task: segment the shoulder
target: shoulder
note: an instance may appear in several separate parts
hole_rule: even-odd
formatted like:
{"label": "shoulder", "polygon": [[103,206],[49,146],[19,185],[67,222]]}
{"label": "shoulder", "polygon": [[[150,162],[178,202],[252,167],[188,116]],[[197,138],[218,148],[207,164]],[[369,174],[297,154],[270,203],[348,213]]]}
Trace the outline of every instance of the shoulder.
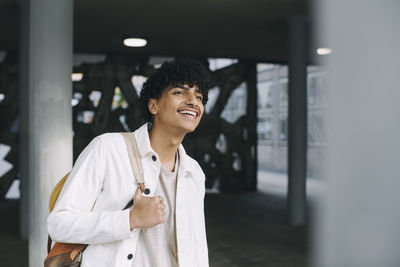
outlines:
{"label": "shoulder", "polygon": [[94,138],[92,142],[94,142],[101,146],[106,147],[112,147],[116,145],[120,145],[123,144],[123,138],[121,134],[122,133],[104,133]]}
{"label": "shoulder", "polygon": [[114,133],[105,133],[98,136],[94,138],[94,140],[99,139],[97,140],[101,140],[101,142],[112,142],[121,138],[121,133],[116,133],[116,132]]}
{"label": "shoulder", "polygon": [[94,153],[99,155],[104,160],[111,157],[112,158],[118,157],[122,155],[121,151],[125,151],[124,150],[126,146],[123,137],[120,133],[104,133],[94,138],[87,147],[86,149],[89,149],[89,151],[93,151]]}

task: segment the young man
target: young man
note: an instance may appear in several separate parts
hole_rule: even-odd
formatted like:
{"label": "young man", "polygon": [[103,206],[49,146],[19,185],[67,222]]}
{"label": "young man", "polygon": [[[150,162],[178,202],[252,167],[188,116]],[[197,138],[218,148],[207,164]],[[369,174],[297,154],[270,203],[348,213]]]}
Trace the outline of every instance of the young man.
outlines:
{"label": "young man", "polygon": [[[80,155],[65,184],[53,211],[48,218],[48,231],[54,241],[89,244],[83,254],[82,266],[115,266],[120,267],[127,266],[153,267],[162,266],[201,267],[208,266],[208,255],[204,217],[205,176],[197,162],[186,154],[181,142],[186,134],[195,130],[203,114],[209,87],[207,72],[199,63],[186,60],[179,60],[165,63],[149,78],[143,86],[140,96],[141,103],[145,111],[147,123],[134,132],[144,172],[144,179],[146,186],[150,191],[148,195],[141,193],[133,176],[125,143],[120,133],[109,133],[96,137]],[[133,208],[121,210],[133,198]]]}

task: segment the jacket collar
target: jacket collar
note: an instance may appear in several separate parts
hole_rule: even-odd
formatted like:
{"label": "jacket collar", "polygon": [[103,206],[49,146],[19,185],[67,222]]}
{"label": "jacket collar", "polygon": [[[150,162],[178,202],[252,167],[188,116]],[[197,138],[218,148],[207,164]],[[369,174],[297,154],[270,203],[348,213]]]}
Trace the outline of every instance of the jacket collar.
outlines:
{"label": "jacket collar", "polygon": [[149,153],[153,155],[157,153],[151,148],[151,147],[148,130],[150,125],[149,123],[146,123],[143,125],[134,132],[135,136],[136,136],[139,153],[142,158],[148,154],[150,154]]}
{"label": "jacket collar", "polygon": [[[150,123],[146,123],[143,125],[134,132],[135,136],[136,136],[139,153],[141,158],[142,158],[148,155],[157,155],[157,154],[152,148],[150,142],[149,136],[149,132],[148,132],[151,125]],[[195,166],[194,166],[192,161],[188,155],[186,153],[184,148],[182,144],[180,144],[178,149],[179,153],[180,161],[180,167],[179,167],[184,173],[188,173],[193,174],[194,169],[195,171]]]}

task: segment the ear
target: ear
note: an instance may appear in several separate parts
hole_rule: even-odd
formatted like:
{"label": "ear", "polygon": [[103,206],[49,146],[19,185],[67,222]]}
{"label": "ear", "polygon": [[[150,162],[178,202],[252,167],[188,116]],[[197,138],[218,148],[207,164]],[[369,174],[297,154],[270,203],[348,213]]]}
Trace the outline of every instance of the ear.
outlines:
{"label": "ear", "polygon": [[153,98],[150,98],[148,102],[148,107],[149,111],[152,115],[156,115],[158,111],[157,100]]}

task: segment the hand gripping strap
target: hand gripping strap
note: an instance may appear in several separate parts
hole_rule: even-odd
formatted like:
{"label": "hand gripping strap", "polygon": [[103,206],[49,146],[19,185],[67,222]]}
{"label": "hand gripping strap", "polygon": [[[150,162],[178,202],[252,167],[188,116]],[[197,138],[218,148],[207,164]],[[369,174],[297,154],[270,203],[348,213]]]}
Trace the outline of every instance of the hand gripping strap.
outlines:
{"label": "hand gripping strap", "polygon": [[138,184],[142,193],[144,192],[146,188],[145,186],[143,172],[143,168],[141,163],[140,156],[138,148],[136,139],[133,133],[121,133],[124,138],[128,152],[129,158],[134,176],[135,177]]}

